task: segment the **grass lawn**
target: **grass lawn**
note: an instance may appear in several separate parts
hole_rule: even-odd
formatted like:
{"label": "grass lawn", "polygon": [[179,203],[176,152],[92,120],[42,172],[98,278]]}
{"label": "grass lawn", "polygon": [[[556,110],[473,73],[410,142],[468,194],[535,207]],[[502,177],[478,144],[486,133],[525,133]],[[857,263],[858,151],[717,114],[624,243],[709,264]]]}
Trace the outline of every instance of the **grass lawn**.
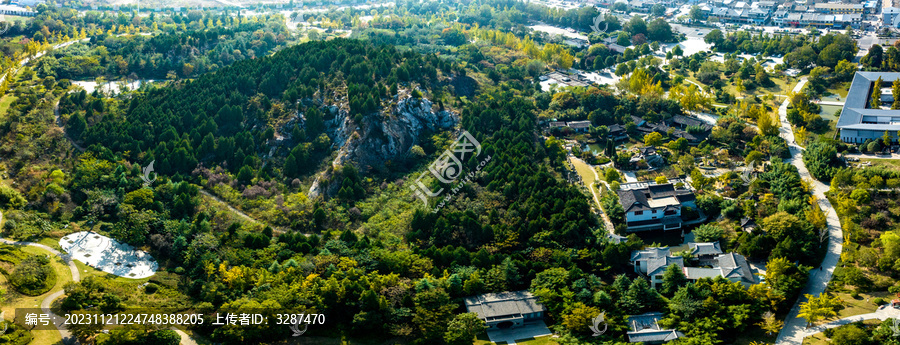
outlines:
{"label": "grass lawn", "polygon": [[850,82],[843,82],[834,84],[829,88],[826,89],[825,94],[826,96],[822,97],[823,100],[836,101],[839,99],[836,97],[840,97],[840,100],[845,100],[847,96],[849,90]]}
{"label": "grass lawn", "polygon": [[860,163],[866,162],[870,162],[872,167],[880,167],[888,169],[900,171],[900,160],[884,159],[860,159]]}
{"label": "grass lawn", "polygon": [[[722,89],[737,97],[746,97],[759,96],[761,97],[768,94],[785,95],[791,91],[795,82],[792,78],[785,80],[781,78],[771,77],[770,79],[773,83],[773,85],[769,87],[758,87],[753,90],[746,90],[742,93],[738,93],[734,84],[730,83],[727,79],[723,79],[726,83],[725,87]],[[689,76],[684,78],[702,85],[707,85],[700,82],[693,76]]]}
{"label": "grass lawn", "polygon": [[[517,339],[515,344],[536,345],[554,345],[559,344],[549,335],[543,336],[534,338],[522,339]],[[502,342],[496,343],[490,341],[488,336],[486,332],[482,332],[477,336],[473,345],[507,344],[506,342]]]}
{"label": "grass lawn", "polygon": [[62,248],[59,244],[59,239],[57,238],[44,237],[37,241],[37,243],[43,244],[56,250],[62,252]]}
{"label": "grass lawn", "polygon": [[[48,255],[52,255],[51,264],[57,275],[57,281],[53,288],[44,294],[39,296],[28,296],[17,293],[13,287],[9,285],[5,278],[0,274],[0,284],[7,292],[6,300],[0,308],[4,313],[5,318],[11,320],[15,317],[15,308],[39,308],[42,301],[48,296],[62,289],[65,284],[72,281],[71,273],[67,265],[58,257],[49,253],[46,250],[30,246],[18,247],[24,252],[32,254]],[[30,344],[55,344],[61,341],[60,334],[54,330],[52,331],[32,331],[34,339]]]}
{"label": "grass lawn", "polygon": [[7,94],[0,98],[0,118],[2,118],[6,116],[7,111],[10,107],[11,103],[17,99],[18,98],[9,94]]}
{"label": "grass lawn", "polygon": [[[850,293],[835,293],[836,296],[840,297],[843,301],[844,308],[838,312],[838,316],[833,319],[838,319],[856,315],[866,314],[874,312],[877,310],[878,306],[872,302],[877,298],[891,300],[893,295],[885,291],[880,292],[860,293],[857,299],[851,297]],[[831,319],[826,322],[832,321]]]}
{"label": "grass lawn", "polygon": [[592,169],[594,168],[580,160],[570,159],[569,162],[575,169],[581,177],[585,183],[592,192],[597,194],[598,199],[600,195],[600,191],[595,188],[594,183],[596,179]]}
{"label": "grass lawn", "polygon": [[843,108],[841,106],[833,105],[821,105],[820,117],[825,118],[823,119],[829,120],[836,121],[839,115],[837,112]]}

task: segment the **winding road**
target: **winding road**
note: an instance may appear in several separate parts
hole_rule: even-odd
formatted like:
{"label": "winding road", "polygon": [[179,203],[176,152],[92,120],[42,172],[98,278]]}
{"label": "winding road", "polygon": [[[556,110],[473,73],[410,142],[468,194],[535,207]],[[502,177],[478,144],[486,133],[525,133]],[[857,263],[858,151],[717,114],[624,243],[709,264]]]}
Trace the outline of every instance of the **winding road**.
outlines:
{"label": "winding road", "polygon": [[[811,329],[805,329],[806,321],[798,316],[801,303],[806,302],[806,294],[817,296],[826,290],[827,284],[831,279],[834,269],[838,262],[842,251],[843,235],[840,222],[834,209],[824,194],[829,190],[830,186],[812,178],[804,164],[801,156],[802,148],[794,143],[794,136],[790,124],[787,120],[787,108],[790,101],[786,99],[778,109],[781,125],[779,130],[781,135],[787,142],[792,156],[784,161],[793,165],[798,169],[801,179],[809,181],[819,206],[826,215],[827,227],[829,237],[827,251],[820,268],[811,269],[807,284],[785,320],[785,324],[777,338],[776,344],[801,345],[804,337],[810,335]],[[799,92],[808,80],[804,78],[794,87],[793,92]]]}

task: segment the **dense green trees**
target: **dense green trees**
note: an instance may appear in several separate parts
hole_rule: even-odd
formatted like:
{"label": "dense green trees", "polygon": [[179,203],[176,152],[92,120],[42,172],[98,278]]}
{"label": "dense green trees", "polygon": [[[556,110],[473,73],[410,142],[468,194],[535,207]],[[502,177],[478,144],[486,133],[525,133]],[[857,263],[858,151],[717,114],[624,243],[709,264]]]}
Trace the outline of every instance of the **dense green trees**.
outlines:
{"label": "dense green trees", "polygon": [[843,167],[843,162],[837,156],[837,151],[832,143],[822,140],[818,140],[808,145],[803,152],[803,160],[811,175],[817,179],[827,182],[831,180],[838,168]]}
{"label": "dense green trees", "polygon": [[[246,186],[262,166],[255,156],[268,151],[265,144],[274,131],[266,122],[271,118],[283,118],[291,114],[285,110],[295,107],[282,102],[311,97],[314,89],[335,77],[333,73],[339,70],[349,77],[351,111],[358,114],[375,110],[368,100],[387,97],[382,86],[413,77],[424,84],[435,78],[436,68],[444,66],[440,60],[408,53],[403,55],[387,47],[375,48],[360,41],[339,41],[320,42],[286,50],[270,58],[243,61],[218,73],[208,74],[186,84],[179,90],[169,89],[153,90],[131,101],[126,114],[99,115],[108,112],[92,106],[94,97],[76,93],[67,96],[60,108],[75,112],[76,121],[70,127],[80,127],[79,115],[93,124],[86,129],[83,136],[86,145],[97,143],[117,152],[126,150],[143,153],[148,161],[157,159],[156,166],[160,174],[188,174],[202,161],[228,166]],[[292,140],[294,147],[287,153],[284,175],[293,177],[309,172],[317,157],[321,157],[327,148],[328,137],[322,144],[323,116],[320,109],[301,102],[309,120],[309,127],[300,129]],[[267,165],[264,175],[272,176],[280,173],[271,165]],[[366,51],[370,52],[371,59],[364,58]],[[297,75],[287,80],[282,75]]]}
{"label": "dense green trees", "polygon": [[842,60],[851,61],[858,48],[856,42],[847,35],[839,33],[830,33],[816,39],[806,35],[774,35],[767,33],[754,34],[746,31],[729,33],[723,37],[718,33],[712,34],[705,39],[709,43],[715,44],[715,50],[722,52],[738,52],[751,54],[762,53],[769,55],[779,54],[784,55],[785,64],[793,68],[808,69],[815,65],[833,68]]}
{"label": "dense green trees", "polygon": [[14,266],[9,275],[9,281],[16,290],[24,295],[33,296],[38,296],[50,290],[56,283],[57,278],[55,270],[50,264],[50,260],[45,255],[31,255],[26,257]]}

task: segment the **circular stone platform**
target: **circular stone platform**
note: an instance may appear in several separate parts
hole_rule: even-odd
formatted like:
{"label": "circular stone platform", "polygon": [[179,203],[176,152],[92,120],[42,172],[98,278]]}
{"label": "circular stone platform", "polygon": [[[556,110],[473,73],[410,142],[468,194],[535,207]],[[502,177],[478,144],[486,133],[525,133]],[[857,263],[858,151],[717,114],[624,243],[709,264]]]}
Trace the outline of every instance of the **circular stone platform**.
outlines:
{"label": "circular stone platform", "polygon": [[84,231],[70,234],[62,238],[59,243],[63,250],[72,256],[71,257],[99,270],[122,277],[136,279],[144,278],[152,276],[158,268],[158,264],[152,256],[143,251],[135,249],[131,246],[94,232]]}

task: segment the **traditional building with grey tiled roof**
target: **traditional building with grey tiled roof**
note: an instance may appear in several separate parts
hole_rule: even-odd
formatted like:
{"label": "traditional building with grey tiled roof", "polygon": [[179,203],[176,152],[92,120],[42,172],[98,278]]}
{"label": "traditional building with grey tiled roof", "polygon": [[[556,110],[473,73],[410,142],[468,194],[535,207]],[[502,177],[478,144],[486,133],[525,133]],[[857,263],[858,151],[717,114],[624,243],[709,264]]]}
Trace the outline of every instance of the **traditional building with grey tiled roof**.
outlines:
{"label": "traditional building with grey tiled roof", "polygon": [[529,321],[542,319],[545,308],[539,303],[538,298],[528,291],[517,291],[513,292],[491,293],[465,298],[465,304],[468,312],[476,313],[479,319],[484,320],[489,329],[500,328],[498,329],[518,327]]}

